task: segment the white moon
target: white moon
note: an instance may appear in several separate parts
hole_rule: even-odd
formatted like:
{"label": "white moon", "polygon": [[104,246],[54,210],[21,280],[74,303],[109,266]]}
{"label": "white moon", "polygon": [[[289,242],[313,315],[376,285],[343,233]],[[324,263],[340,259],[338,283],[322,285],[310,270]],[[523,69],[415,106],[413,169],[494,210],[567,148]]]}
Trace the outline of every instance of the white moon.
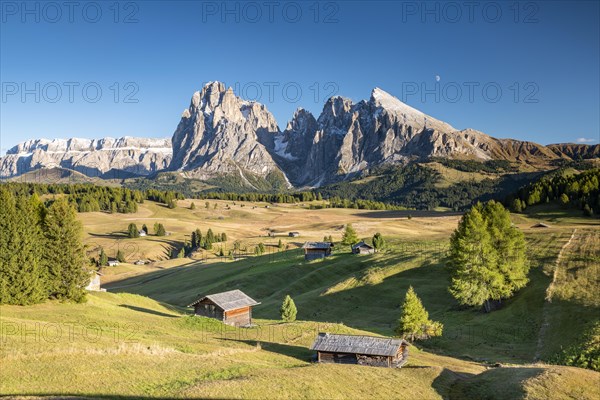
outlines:
{"label": "white moon", "polygon": [[441,78],[439,75],[436,75],[435,78],[436,82],[439,82]]}

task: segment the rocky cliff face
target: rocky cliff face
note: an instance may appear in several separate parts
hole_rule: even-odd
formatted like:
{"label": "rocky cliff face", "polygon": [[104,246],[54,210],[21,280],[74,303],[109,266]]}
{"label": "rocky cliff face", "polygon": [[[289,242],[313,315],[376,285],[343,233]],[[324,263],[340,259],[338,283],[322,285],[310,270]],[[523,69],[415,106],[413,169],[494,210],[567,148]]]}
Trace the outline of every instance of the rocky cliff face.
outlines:
{"label": "rocky cliff face", "polygon": [[592,145],[581,144],[565,143],[559,144],[553,144],[546,146],[556,154],[563,157],[565,156],[575,160],[584,159],[596,159],[600,158],[600,144]]}
{"label": "rocky cliff face", "polygon": [[221,82],[213,82],[208,84],[199,92],[194,93],[189,108],[184,111],[179,124],[172,138],[173,156],[170,169],[184,172],[186,176],[205,180],[210,178],[228,175],[238,175],[250,186],[249,178],[253,175],[264,177],[272,173],[284,176],[282,171],[272,157],[269,150],[274,148],[274,134],[279,132],[275,119],[265,106],[258,103],[245,101],[235,96],[231,88],[227,89]]}
{"label": "rocky cliff face", "polygon": [[284,169],[294,186],[318,186],[356,175],[383,164],[405,163],[415,160],[424,160],[430,157],[442,157],[462,159],[526,161],[532,159],[547,161],[560,157],[546,147],[529,142],[496,139],[474,129],[458,130],[450,125],[427,115],[407,105],[379,88],[374,88],[369,100],[356,103],[341,97],[335,97],[328,100],[315,124],[314,117],[305,111],[297,112],[283,133],[275,135],[275,143],[287,144],[276,152],[281,157],[276,159],[285,165]]}
{"label": "rocky cliff face", "polygon": [[240,99],[221,82],[211,82],[193,95],[189,106],[183,113],[171,141],[165,140],[128,138],[92,140],[76,139],[47,141],[39,140],[25,142],[11,149],[1,161],[0,176],[5,177],[21,174],[33,169],[57,166],[76,170],[90,176],[104,176],[112,170],[143,175],[167,168],[189,177],[204,180],[223,177],[233,177],[244,186],[252,189],[260,179],[270,183],[274,181],[296,187],[319,186],[358,175],[384,164],[401,164],[436,157],[481,160],[505,160],[544,167],[557,159],[589,158],[598,157],[600,146],[570,145],[543,146],[535,143],[508,139],[496,139],[473,129],[459,130],[407,105],[379,88],[373,90],[369,99],[355,103],[349,99],[337,96],[327,100],[318,119],[302,107],[296,111],[284,130],[280,131],[272,114],[261,104]]}
{"label": "rocky cliff face", "polygon": [[166,169],[170,163],[172,154],[170,139],[153,139],[124,137],[119,139],[107,138],[97,140],[93,139],[57,139],[51,140],[43,139],[31,140],[21,143],[7,151],[6,155],[0,159],[0,177],[6,178],[23,174],[38,169],[59,167],[78,171],[88,176],[121,179],[133,176],[147,175],[159,170]]}

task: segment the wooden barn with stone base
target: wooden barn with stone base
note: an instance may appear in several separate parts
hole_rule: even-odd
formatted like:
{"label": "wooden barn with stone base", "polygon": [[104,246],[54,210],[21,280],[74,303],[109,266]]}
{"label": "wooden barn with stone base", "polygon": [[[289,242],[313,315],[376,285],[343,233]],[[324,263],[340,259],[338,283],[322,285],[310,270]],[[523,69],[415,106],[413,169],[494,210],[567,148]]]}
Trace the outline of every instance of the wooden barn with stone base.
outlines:
{"label": "wooden barn with stone base", "polygon": [[372,366],[395,368],[400,368],[408,361],[408,349],[409,343],[402,339],[369,336],[349,335],[343,335],[323,333],[319,333],[311,349],[317,351],[317,362],[326,363],[353,364]]}
{"label": "wooden barn with stone base", "polygon": [[252,307],[260,304],[238,289],[230,291],[204,296],[189,305],[188,307],[194,307],[194,311],[195,315],[217,319],[228,325],[237,326],[250,326],[252,323]]}

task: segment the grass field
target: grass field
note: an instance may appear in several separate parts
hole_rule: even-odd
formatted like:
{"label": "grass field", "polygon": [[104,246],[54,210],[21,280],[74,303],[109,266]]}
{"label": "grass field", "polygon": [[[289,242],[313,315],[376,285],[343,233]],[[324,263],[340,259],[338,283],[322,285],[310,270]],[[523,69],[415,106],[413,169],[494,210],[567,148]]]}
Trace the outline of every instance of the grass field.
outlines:
{"label": "grass field", "polygon": [[[333,209],[311,210],[301,205],[273,205],[211,201],[209,210],[198,200],[194,211],[189,209],[189,199],[173,210],[147,200],[134,215],[82,214],[87,242],[109,248],[128,245],[136,252],[129,259],[148,258],[156,261],[144,266],[125,264],[104,269],[103,282],[109,293],[92,293],[85,304],[63,304],[54,302],[28,307],[1,306],[2,340],[0,386],[1,395],[36,395],[142,398],[450,398],[521,398],[536,399],[559,398],[597,399],[600,395],[600,373],[576,368],[534,363],[537,358],[546,359],[564,347],[577,344],[598,319],[598,250],[600,246],[600,227],[568,213],[553,218],[549,229],[530,228],[536,221],[551,221],[538,213],[514,215],[513,222],[525,232],[531,264],[530,283],[499,310],[488,314],[459,307],[447,291],[449,274],[445,267],[448,238],[460,217],[452,214],[421,213],[410,219],[402,212]],[[444,336],[412,346],[408,365],[399,370],[345,365],[311,364],[309,347],[318,331],[392,336],[404,294],[412,284],[433,319],[444,323]],[[250,246],[260,242],[275,245],[280,238],[291,247],[287,252],[268,246],[269,253],[232,262],[212,255],[195,259],[165,260],[169,246],[179,246],[194,228],[228,233],[228,246],[236,239]],[[199,295],[239,288],[263,303],[253,310],[258,326],[251,329],[227,328],[218,322],[191,316],[185,306]],[[305,240],[318,240],[330,234],[338,241],[344,224],[351,222],[362,237],[369,238],[379,230],[388,240],[387,251],[368,256],[354,256],[339,245],[330,259],[306,263],[297,247]],[[155,220],[163,223],[171,236],[127,239],[122,236],[129,222],[152,226]],[[280,324],[278,309],[286,293],[292,295],[298,307],[298,323]],[[300,231],[301,238],[287,238],[287,231]],[[277,234],[274,238],[266,236],[267,229]]]}

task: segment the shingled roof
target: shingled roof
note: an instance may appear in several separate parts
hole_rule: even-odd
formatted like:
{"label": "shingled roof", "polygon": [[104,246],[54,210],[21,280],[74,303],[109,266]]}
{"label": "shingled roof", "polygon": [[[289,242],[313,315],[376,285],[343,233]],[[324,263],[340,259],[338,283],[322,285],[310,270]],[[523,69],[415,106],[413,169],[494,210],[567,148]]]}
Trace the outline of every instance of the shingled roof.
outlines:
{"label": "shingled roof", "polygon": [[383,356],[396,356],[401,345],[408,345],[410,344],[402,339],[369,336],[349,335],[342,335],[323,333],[319,333],[311,349],[316,351],[336,353],[344,353]]}
{"label": "shingled roof", "polygon": [[354,250],[361,247],[365,247],[369,249],[373,249],[374,248],[363,241],[362,241],[357,243],[353,245],[352,246],[352,250]]}
{"label": "shingled roof", "polygon": [[206,299],[211,301],[225,311],[235,310],[244,307],[253,306],[261,304],[239,290],[230,291],[214,294],[204,296],[187,306],[191,307]]}
{"label": "shingled roof", "polygon": [[333,244],[329,242],[305,242],[303,246],[301,247],[304,249],[327,249],[333,247]]}

